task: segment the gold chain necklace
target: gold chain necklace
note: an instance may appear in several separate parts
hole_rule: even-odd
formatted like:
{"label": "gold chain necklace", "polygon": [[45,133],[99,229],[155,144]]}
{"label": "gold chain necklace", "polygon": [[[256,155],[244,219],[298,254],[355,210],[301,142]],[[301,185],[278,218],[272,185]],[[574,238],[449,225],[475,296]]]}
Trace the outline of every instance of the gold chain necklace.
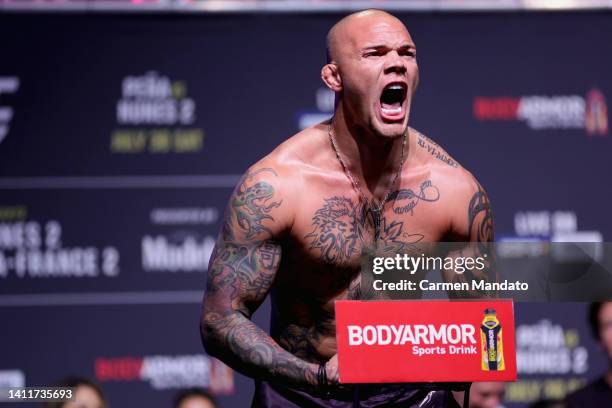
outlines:
{"label": "gold chain necklace", "polygon": [[371,201],[367,199],[358,182],[353,176],[345,162],[341,156],[332,132],[332,119],[328,126],[328,133],[332,146],[337,158],[341,165],[347,177],[359,195],[361,200],[367,205],[367,210],[372,212],[375,230],[375,237],[377,240],[380,236],[380,229],[382,221],[382,211],[393,190],[394,185],[401,173],[405,158],[404,154],[408,130],[408,127],[403,137],[400,160],[399,166],[397,171],[390,182],[388,190],[382,200],[377,205],[373,194]]}

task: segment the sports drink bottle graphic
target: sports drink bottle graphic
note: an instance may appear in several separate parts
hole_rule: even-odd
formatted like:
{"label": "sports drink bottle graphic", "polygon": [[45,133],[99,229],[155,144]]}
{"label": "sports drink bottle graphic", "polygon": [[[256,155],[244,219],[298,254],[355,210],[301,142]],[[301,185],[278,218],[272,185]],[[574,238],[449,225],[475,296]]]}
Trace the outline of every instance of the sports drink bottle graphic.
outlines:
{"label": "sports drink bottle graphic", "polygon": [[486,309],[484,312],[484,318],[481,327],[482,364],[481,369],[487,371],[498,371],[505,370],[505,366],[503,352],[502,327],[497,317],[495,309]]}

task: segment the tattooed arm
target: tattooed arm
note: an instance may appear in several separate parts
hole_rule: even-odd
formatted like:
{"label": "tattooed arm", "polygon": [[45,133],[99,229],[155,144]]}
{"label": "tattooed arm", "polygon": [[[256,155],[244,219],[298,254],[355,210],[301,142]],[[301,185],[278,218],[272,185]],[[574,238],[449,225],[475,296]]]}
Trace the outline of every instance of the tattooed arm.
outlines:
{"label": "tattooed arm", "polygon": [[[492,210],[488,196],[483,188],[470,173],[462,169],[463,177],[463,182],[458,183],[454,195],[454,204],[451,213],[451,226],[447,241],[454,241],[458,245],[447,255],[456,258],[481,258],[485,267],[481,269],[476,268],[459,273],[453,270],[444,270],[443,274],[446,281],[451,282],[468,282],[484,280],[489,282],[498,281],[494,263],[494,254],[491,243],[494,239],[494,231]],[[493,294],[470,290],[466,292],[450,292],[449,297],[487,297]]]}
{"label": "tattooed arm", "polygon": [[290,221],[287,203],[283,203],[279,186],[282,181],[273,168],[256,168],[251,170],[242,178],[231,197],[225,215],[224,224],[210,262],[201,322],[201,334],[204,345],[209,354],[219,358],[237,370],[249,376],[264,380],[274,380],[295,386],[305,387],[316,384],[317,365],[301,360],[281,347],[264,331],[251,322],[250,318],[266,297],[272,285],[280,262],[281,248],[276,239],[280,236]]}

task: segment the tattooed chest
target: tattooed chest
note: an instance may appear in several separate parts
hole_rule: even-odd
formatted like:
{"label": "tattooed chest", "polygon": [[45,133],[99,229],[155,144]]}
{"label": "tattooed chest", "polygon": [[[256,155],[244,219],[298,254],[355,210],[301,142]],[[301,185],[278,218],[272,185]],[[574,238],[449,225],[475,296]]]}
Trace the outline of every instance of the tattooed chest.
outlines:
{"label": "tattooed chest", "polygon": [[415,211],[419,205],[433,205],[440,197],[439,190],[429,181],[423,181],[417,189],[400,189],[391,194],[388,201],[381,212],[376,211],[376,206],[344,196],[333,196],[324,199],[322,204],[314,212],[311,218],[308,232],[303,238],[310,254],[322,263],[340,266],[357,266],[363,254],[379,254],[403,252],[422,241],[431,238],[436,230],[423,227],[422,217],[415,216]]}

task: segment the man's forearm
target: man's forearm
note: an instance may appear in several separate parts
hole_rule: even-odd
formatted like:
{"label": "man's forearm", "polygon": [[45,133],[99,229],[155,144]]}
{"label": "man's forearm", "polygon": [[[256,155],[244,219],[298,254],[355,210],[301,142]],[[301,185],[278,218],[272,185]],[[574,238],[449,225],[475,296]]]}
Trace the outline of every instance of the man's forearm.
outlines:
{"label": "man's forearm", "polygon": [[202,334],[207,353],[219,358],[238,371],[246,375],[263,380],[270,380],[282,382],[285,384],[307,389],[316,386],[318,365],[300,359],[279,346],[270,336],[239,312],[235,311],[224,315],[214,312],[205,313],[202,325]]}

